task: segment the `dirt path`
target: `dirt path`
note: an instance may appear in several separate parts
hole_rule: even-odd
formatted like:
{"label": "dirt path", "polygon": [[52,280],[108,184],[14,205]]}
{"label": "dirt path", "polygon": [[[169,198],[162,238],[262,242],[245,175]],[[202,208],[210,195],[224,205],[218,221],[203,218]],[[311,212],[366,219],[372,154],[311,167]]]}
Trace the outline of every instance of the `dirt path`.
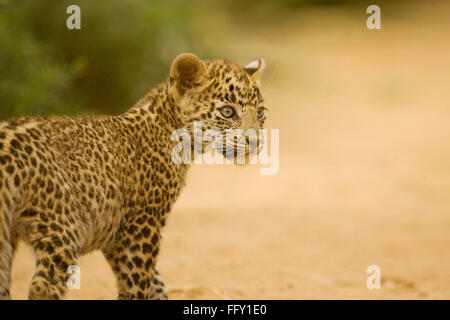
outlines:
{"label": "dirt path", "polygon": [[[264,31],[258,35],[243,32],[234,38],[237,57],[264,56],[269,64],[265,80],[271,128],[280,128],[280,172],[273,176],[260,176],[258,167],[194,167],[190,173],[188,183],[168,222],[158,268],[166,279],[171,299],[257,299],[261,298],[288,299],[382,299],[450,299],[450,95],[448,73],[450,62],[449,20],[445,15],[450,5],[403,10],[401,16],[383,15],[383,30],[370,32],[364,28],[364,15],[350,17],[333,11],[312,16],[305,13],[285,25],[282,30]],[[82,289],[69,291],[68,298],[111,299],[117,295],[113,275],[100,253],[95,252],[80,259],[82,274]],[[14,262],[12,292],[13,298],[26,298],[33,263],[31,251],[22,245]],[[366,268],[373,263],[381,268],[382,290],[368,290]]]}

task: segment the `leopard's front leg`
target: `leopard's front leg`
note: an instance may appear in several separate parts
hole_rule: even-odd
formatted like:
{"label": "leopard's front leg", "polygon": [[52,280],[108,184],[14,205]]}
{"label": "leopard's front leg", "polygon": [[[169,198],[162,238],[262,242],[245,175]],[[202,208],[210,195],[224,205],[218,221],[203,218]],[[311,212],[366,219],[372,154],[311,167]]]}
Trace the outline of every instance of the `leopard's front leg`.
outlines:
{"label": "leopard's front leg", "polygon": [[[111,266],[117,279],[119,294],[118,299],[150,299],[156,292],[161,293],[160,276],[155,270],[156,260],[159,252],[160,238],[160,232],[155,222],[155,218],[143,211],[136,215],[127,222],[120,231],[120,235],[114,243],[103,251],[107,260]],[[157,287],[153,286],[157,283]]]}
{"label": "leopard's front leg", "polygon": [[154,275],[152,279],[152,284],[151,291],[149,295],[149,299],[152,300],[167,300],[168,298],[167,292],[165,286],[163,279],[158,270],[154,269]]}

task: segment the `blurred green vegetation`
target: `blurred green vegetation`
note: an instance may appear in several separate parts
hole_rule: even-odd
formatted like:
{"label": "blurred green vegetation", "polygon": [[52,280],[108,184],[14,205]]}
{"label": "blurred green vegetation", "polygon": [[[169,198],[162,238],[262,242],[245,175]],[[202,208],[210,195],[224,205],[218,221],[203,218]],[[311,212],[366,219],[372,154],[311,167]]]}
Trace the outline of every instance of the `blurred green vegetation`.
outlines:
{"label": "blurred green vegetation", "polygon": [[271,5],[272,7],[277,6],[277,7],[286,9],[293,8],[297,8],[307,6],[315,6],[338,5],[353,5],[364,1],[358,0],[250,0],[242,1],[238,2],[237,0],[223,0],[230,5],[236,6],[239,2],[239,4],[248,8],[255,7],[259,5]]}
{"label": "blurred green vegetation", "polygon": [[[205,39],[206,31],[216,32],[213,25],[201,17],[207,17],[215,10],[227,18],[228,23],[239,26],[249,25],[256,30],[259,25],[283,22],[283,13],[288,14],[304,6],[353,5],[357,0],[226,0],[219,2],[203,0],[52,0],[0,0],[0,119],[27,114],[51,114],[98,113],[117,114],[129,108],[154,85],[166,79],[172,59],[182,52],[193,52],[206,59],[224,55],[216,51],[218,42],[224,47],[233,48],[232,44],[222,44],[222,39],[218,36],[215,43]],[[81,7],[81,30],[68,30],[66,26],[66,7],[75,3]]]}
{"label": "blurred green vegetation", "polygon": [[69,109],[69,105],[64,102],[59,94],[68,88],[76,72],[75,68],[71,64],[61,61],[56,61],[49,45],[40,42],[33,35],[32,26],[28,24],[27,17],[21,14],[24,12],[22,3],[18,6],[2,7],[0,13],[0,100],[0,117],[5,118],[13,115],[44,112],[56,112],[59,108]]}
{"label": "blurred green vegetation", "polygon": [[[181,52],[191,51],[207,57],[211,55],[210,51],[202,41],[198,31],[194,25],[196,10],[187,0],[135,0],[131,1],[109,0],[84,1],[24,0],[0,0],[0,118],[29,114],[70,114],[83,112],[118,113],[127,109],[142,95],[157,83],[162,81],[167,77],[172,59]],[[66,25],[66,7],[76,3],[81,9],[81,30],[67,30]]]}

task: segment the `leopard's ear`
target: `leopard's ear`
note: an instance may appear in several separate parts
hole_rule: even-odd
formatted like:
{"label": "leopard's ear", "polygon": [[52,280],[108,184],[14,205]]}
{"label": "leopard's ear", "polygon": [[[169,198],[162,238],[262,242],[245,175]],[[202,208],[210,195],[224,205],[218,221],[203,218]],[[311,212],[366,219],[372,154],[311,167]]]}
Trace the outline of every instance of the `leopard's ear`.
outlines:
{"label": "leopard's ear", "polygon": [[248,64],[244,69],[250,76],[253,80],[258,81],[265,67],[265,61],[261,58],[259,59],[254,61]]}
{"label": "leopard's ear", "polygon": [[205,63],[196,56],[192,54],[188,53],[183,53],[176,57],[172,63],[170,74],[170,89],[174,97],[178,99],[185,95],[186,92],[192,89],[194,89],[200,86],[205,82],[207,74],[207,69]]}

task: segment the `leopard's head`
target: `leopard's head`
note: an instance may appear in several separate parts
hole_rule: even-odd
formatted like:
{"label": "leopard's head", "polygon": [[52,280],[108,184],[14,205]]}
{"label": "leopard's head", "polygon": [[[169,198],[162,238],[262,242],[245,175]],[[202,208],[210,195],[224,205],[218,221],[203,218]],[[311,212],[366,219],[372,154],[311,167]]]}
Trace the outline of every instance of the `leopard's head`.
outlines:
{"label": "leopard's head", "polygon": [[[247,162],[249,154],[258,153],[262,145],[262,141],[258,130],[263,128],[266,119],[264,101],[260,91],[259,80],[265,65],[262,59],[257,60],[243,67],[229,61],[221,60],[202,61],[193,54],[180,54],[172,63],[169,86],[171,95],[179,106],[186,125],[190,131],[194,133],[194,127],[201,124],[203,135],[206,140],[215,141],[216,150],[228,158],[234,159],[243,153]],[[206,150],[211,143],[203,140],[202,151]],[[222,141],[222,147],[218,146],[218,136]]]}

